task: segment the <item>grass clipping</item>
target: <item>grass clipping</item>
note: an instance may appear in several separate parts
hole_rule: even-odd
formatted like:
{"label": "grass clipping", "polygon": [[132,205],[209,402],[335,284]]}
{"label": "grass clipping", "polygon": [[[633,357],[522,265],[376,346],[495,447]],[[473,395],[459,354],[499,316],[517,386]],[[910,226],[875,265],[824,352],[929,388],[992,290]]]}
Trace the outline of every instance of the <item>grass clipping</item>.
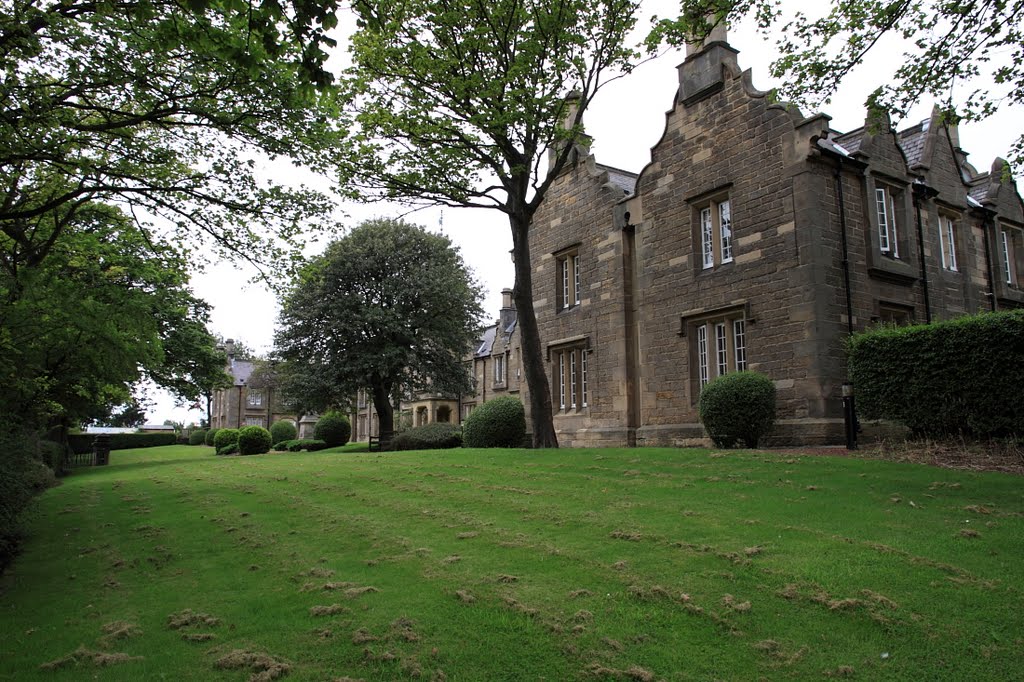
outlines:
{"label": "grass clipping", "polygon": [[59,659],[41,664],[39,669],[48,670],[54,670],[70,666],[78,666],[84,664],[90,664],[96,667],[105,667],[113,665],[142,659],[142,657],[133,657],[123,653],[110,653],[93,651],[81,646],[73,652]]}
{"label": "grass clipping", "polygon": [[267,682],[278,679],[288,674],[291,669],[290,664],[265,653],[239,649],[230,652],[217,660],[214,665],[217,669],[230,670],[246,669],[252,672],[248,682]]}

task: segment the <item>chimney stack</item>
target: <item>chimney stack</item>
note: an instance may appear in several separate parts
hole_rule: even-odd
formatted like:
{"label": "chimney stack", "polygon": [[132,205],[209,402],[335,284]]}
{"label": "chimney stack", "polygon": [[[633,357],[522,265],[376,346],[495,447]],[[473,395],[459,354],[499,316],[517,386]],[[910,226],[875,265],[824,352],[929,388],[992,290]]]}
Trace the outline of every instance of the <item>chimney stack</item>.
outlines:
{"label": "chimney stack", "polygon": [[728,44],[726,23],[723,17],[715,25],[704,40],[687,43],[685,61],[678,66],[679,90],[678,100],[685,106],[689,106],[719,91],[724,87],[726,66],[734,73],[740,72],[736,56],[739,52]]}
{"label": "chimney stack", "polygon": [[502,290],[502,309],[501,307],[498,323],[500,328],[499,331],[501,334],[505,334],[507,329],[517,320],[517,312],[512,301],[512,290],[507,288]]}

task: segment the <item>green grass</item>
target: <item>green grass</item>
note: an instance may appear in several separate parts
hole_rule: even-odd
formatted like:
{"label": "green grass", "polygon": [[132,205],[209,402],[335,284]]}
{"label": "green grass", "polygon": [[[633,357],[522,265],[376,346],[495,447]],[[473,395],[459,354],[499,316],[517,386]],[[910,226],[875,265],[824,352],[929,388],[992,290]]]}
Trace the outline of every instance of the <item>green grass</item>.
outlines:
{"label": "green grass", "polygon": [[[463,450],[380,454],[336,451],[216,458],[209,447],[168,447],[112,453],[111,466],[77,472],[41,497],[30,519],[31,540],[0,582],[0,677],[49,680],[248,679],[260,668],[221,669],[238,650],[260,653],[288,666],[285,680],[392,679],[502,680],[645,679],[692,680],[818,679],[989,680],[1024,679],[1024,485],[1019,477],[842,458],[671,449],[518,451]],[[187,609],[217,618],[217,624],[172,629],[168,618]],[[80,656],[53,670],[39,668],[79,649],[138,658],[122,662]],[[335,605],[334,615],[310,615],[313,607]],[[213,635],[205,641],[188,641],[188,635]]]}

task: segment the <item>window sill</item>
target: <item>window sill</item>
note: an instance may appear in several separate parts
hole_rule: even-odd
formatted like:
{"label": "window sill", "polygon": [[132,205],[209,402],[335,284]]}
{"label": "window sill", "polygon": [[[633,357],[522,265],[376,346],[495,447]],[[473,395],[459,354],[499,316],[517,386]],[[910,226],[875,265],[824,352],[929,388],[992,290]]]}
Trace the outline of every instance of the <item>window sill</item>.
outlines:
{"label": "window sill", "polygon": [[912,264],[878,253],[874,253],[868,266],[869,275],[875,278],[901,284],[911,284],[917,281],[917,272]]}

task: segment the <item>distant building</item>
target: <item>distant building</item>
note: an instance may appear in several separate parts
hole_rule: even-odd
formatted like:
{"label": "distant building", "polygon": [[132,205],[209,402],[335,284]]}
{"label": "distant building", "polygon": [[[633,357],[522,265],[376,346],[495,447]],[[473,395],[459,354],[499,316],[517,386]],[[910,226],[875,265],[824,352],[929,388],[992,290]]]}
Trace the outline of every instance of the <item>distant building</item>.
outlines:
{"label": "distant building", "polygon": [[250,387],[248,384],[254,369],[254,362],[247,360],[236,359],[234,339],[228,339],[220,348],[227,356],[226,372],[232,379],[232,386],[214,391],[213,398],[211,428],[235,428],[252,425],[268,428],[276,421],[289,421],[298,426],[299,421],[296,415],[288,411],[286,406],[276,398],[274,386]]}

